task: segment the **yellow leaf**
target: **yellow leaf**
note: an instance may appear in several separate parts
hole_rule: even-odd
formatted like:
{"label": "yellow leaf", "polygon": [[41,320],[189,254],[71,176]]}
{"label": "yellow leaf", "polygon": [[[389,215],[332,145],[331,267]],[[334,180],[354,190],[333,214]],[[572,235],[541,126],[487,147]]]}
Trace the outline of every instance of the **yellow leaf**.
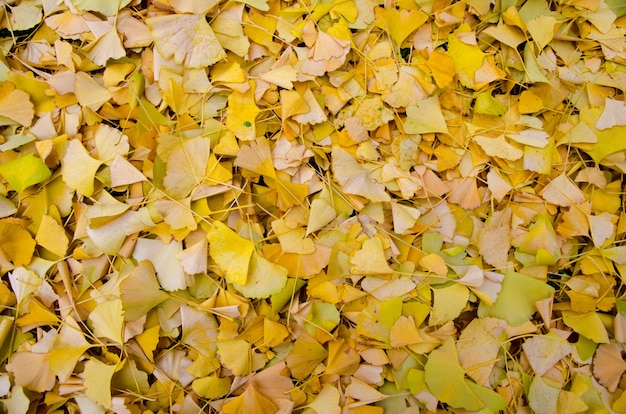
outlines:
{"label": "yellow leaf", "polygon": [[9,260],[17,267],[29,264],[30,263],[36,244],[29,232],[21,226],[4,220],[0,220],[0,252],[8,257]]}
{"label": "yellow leaf", "polygon": [[268,398],[256,390],[254,386],[250,385],[244,392],[244,393],[223,405],[222,410],[224,414],[256,413],[263,414],[275,414],[278,410],[277,406]]}
{"label": "yellow leaf", "polygon": [[81,328],[76,320],[70,315],[64,316],[63,324],[57,336],[50,354],[50,369],[54,374],[58,376],[60,382],[65,382],[71,375],[77,363],[87,349],[91,347],[84,335]]}
{"label": "yellow leaf", "polygon": [[454,77],[454,62],[448,55],[434,51],[429,57],[426,64],[431,71],[434,79],[439,88],[444,88],[451,83]]}
{"label": "yellow leaf", "polygon": [[169,298],[168,294],[162,291],[157,279],[154,268],[150,261],[140,261],[137,266],[130,273],[120,284],[121,297],[124,311],[124,317],[126,321],[132,321],[138,319],[146,314],[153,308]]}
{"label": "yellow leaf", "polygon": [[116,299],[114,300],[102,302],[97,305],[89,315],[89,320],[93,328],[94,336],[102,338],[107,338],[114,341],[119,344],[123,344],[123,324],[124,324],[122,299]]}
{"label": "yellow leaf", "polygon": [[117,153],[110,166],[111,187],[117,187],[131,184],[143,181],[147,181],[147,178],[132,164],[124,157]]}
{"label": "yellow leaf", "polygon": [[97,359],[91,358],[86,362],[83,374],[86,395],[94,402],[104,408],[110,408],[112,403],[111,390],[111,380],[118,366],[105,364]]}
{"label": "yellow leaf", "polygon": [[623,100],[617,100],[606,98],[604,110],[596,122],[595,127],[599,130],[603,130],[611,128],[615,126],[621,126],[626,125],[626,105]]}
{"label": "yellow leaf", "polygon": [[423,267],[429,272],[431,272],[443,277],[447,276],[448,268],[443,258],[439,255],[435,253],[430,253],[420,259],[419,264]]}
{"label": "yellow leaf", "polygon": [[433,289],[433,309],[430,316],[429,325],[432,326],[448,322],[457,318],[466,306],[469,298],[469,290],[467,287],[460,284],[455,284],[441,288]]}
{"label": "yellow leaf", "polygon": [[506,160],[513,161],[520,159],[524,154],[522,150],[508,143],[503,135],[496,138],[494,138],[478,135],[472,138],[485,152],[488,155],[494,157],[498,157]]}
{"label": "yellow leaf", "polygon": [[27,127],[31,125],[35,113],[33,104],[30,100],[30,96],[22,90],[16,88],[11,82],[7,81],[0,83],[0,116],[8,118],[22,125]]}
{"label": "yellow leaf", "polygon": [[119,36],[115,27],[111,26],[109,30],[94,41],[83,48],[83,51],[86,52],[86,56],[98,66],[105,66],[105,65],[109,59],[118,59],[126,55],[126,51]]}
{"label": "yellow leaf", "polygon": [[48,215],[44,215],[42,219],[35,239],[39,245],[45,248],[59,257],[62,258],[66,255],[67,250],[69,246],[69,240],[65,232],[65,230],[55,219]]}
{"label": "yellow leaf", "polygon": [[281,291],[284,287],[287,281],[288,271],[282,266],[275,264],[253,252],[250,262],[248,275],[245,284],[233,283],[233,286],[247,298],[266,298]]}
{"label": "yellow leaf", "polygon": [[206,234],[209,241],[209,254],[224,273],[227,281],[240,285],[245,285],[248,279],[249,266],[251,257],[254,251],[254,243],[240,236],[224,224],[217,221],[213,223],[214,227]]}
{"label": "yellow leaf", "polygon": [[381,201],[390,201],[390,196],[385,190],[384,185],[374,182],[368,169],[363,166],[345,150],[337,146],[333,146],[332,153],[332,164],[334,172],[334,176],[342,187],[343,192],[362,196],[374,202]]}
{"label": "yellow leaf", "polygon": [[401,47],[404,41],[409,35],[420,27],[428,20],[429,15],[420,10],[413,10],[390,8],[386,10],[387,29],[391,38],[398,47]]}
{"label": "yellow leaf", "polygon": [[416,328],[414,320],[412,316],[400,316],[393,325],[390,330],[390,345],[398,348],[422,342],[424,341],[420,336]]}
{"label": "yellow leaf", "polygon": [[[447,55],[453,60],[455,72],[458,76],[461,83],[468,88],[475,88],[475,74],[482,66],[486,55],[477,45],[474,37],[467,24],[462,24],[458,29],[448,36],[448,46]],[[470,40],[466,40],[467,35],[471,35]]]}
{"label": "yellow leaf", "polygon": [[330,375],[334,374],[351,375],[358,369],[361,358],[354,348],[342,338],[328,342],[328,356],[325,373]]}
{"label": "yellow leaf", "polygon": [[204,15],[216,5],[220,2],[217,0],[198,0],[193,2],[189,2],[185,0],[169,0],[169,4],[179,13],[186,13]]}
{"label": "yellow leaf", "polygon": [[81,105],[95,111],[99,110],[105,102],[109,101],[112,97],[111,93],[98,82],[95,77],[91,76],[85,72],[78,72],[75,77],[75,94],[78,101]]}
{"label": "yellow leaf", "polygon": [[228,105],[226,115],[226,127],[238,138],[245,141],[252,141],[256,139],[256,131],[255,120],[260,111],[255,102],[255,81],[249,81],[250,88],[244,93],[236,91],[232,92],[228,99]]}
{"label": "yellow leaf", "polygon": [[62,161],[63,166],[62,171],[63,180],[67,185],[78,193],[85,196],[91,196],[94,191],[94,181],[95,175],[101,164],[101,162],[91,157],[83,145],[79,140],[74,139],[70,141]]}
{"label": "yellow leaf", "polygon": [[373,237],[366,240],[363,244],[360,250],[356,251],[350,260],[350,272],[354,274],[368,275],[387,274],[393,273],[393,269],[389,265],[387,261],[381,240],[377,237]]}
{"label": "yellow leaf", "polygon": [[145,20],[155,40],[156,46],[161,55],[166,58],[173,57],[176,64],[182,64],[187,68],[200,68],[210,66],[227,56],[222,48],[203,14],[176,14],[174,15],[165,15],[149,18]]}
{"label": "yellow leaf", "polygon": [[79,10],[86,11],[93,11],[101,13],[106,16],[113,16],[121,9],[130,3],[131,0],[115,0],[111,1],[105,0],[70,0],[73,6]]}
{"label": "yellow leaf", "polygon": [[404,131],[409,134],[420,134],[437,132],[448,133],[448,128],[440,105],[439,98],[437,96],[418,101],[417,106],[410,106],[406,108],[407,118],[404,124]]}

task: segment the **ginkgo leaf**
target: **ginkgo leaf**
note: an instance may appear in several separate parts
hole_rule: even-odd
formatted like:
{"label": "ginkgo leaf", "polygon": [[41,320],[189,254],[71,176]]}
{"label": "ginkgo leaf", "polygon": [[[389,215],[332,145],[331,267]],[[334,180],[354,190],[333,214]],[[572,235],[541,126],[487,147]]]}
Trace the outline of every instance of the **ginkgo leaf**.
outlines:
{"label": "ginkgo leaf", "polygon": [[179,13],[186,13],[202,15],[206,14],[210,10],[219,2],[215,0],[203,0],[190,3],[185,0],[169,0],[170,5]]}
{"label": "ginkgo leaf", "polygon": [[15,224],[4,220],[0,220],[0,247],[2,254],[7,256],[13,263],[17,267],[29,264],[33,255],[36,244],[31,235],[27,230],[18,224]]}
{"label": "ginkgo leaf", "polygon": [[390,36],[397,46],[401,46],[406,38],[428,20],[428,15],[420,10],[397,9],[393,8],[386,10],[387,28]]}
{"label": "ginkgo leaf", "polygon": [[626,105],[623,100],[617,100],[606,98],[605,103],[605,108],[594,126],[599,130],[603,130],[611,128],[615,126],[621,126],[626,125]]}
{"label": "ginkgo leaf", "polygon": [[321,362],[328,356],[328,351],[314,338],[307,334],[301,334],[294,342],[293,347],[286,358],[286,362],[292,374],[293,378],[302,380],[308,376],[317,366]]}
{"label": "ginkgo leaf", "polygon": [[93,401],[104,408],[110,408],[112,403],[111,394],[111,389],[110,385],[112,377],[116,369],[116,365],[111,365],[104,363],[97,359],[91,358],[85,363],[84,376],[84,382],[86,395]]}
{"label": "ginkgo leaf", "polygon": [[225,404],[222,409],[225,414],[233,414],[247,412],[253,412],[263,414],[269,414],[277,412],[277,407],[273,402],[258,391],[250,384],[242,394]]}
{"label": "ginkgo leaf", "polygon": [[342,187],[343,191],[349,194],[354,194],[362,196],[372,201],[389,201],[390,197],[384,189],[384,185],[377,183],[372,179],[369,171],[364,167],[346,151],[340,147],[334,146],[332,152],[332,164],[336,179]]}
{"label": "ginkgo leaf", "polygon": [[69,246],[69,240],[65,232],[65,230],[55,219],[48,215],[43,215],[36,237],[37,244],[45,248],[59,257],[64,257]]}
{"label": "ginkgo leaf", "polygon": [[82,49],[86,52],[86,56],[93,61],[96,65],[103,66],[106,64],[109,59],[118,59],[126,55],[126,51],[119,36],[115,27],[111,26],[111,29],[99,37],[93,42]]}
{"label": "ginkgo leaf", "polygon": [[71,140],[63,158],[63,162],[62,177],[67,186],[75,190],[80,194],[86,196],[91,196],[94,191],[94,181],[95,175],[101,164],[101,162],[91,157],[81,142],[77,140]]}
{"label": "ginkgo leaf", "polygon": [[431,97],[417,102],[417,106],[410,106],[406,108],[407,119],[404,125],[404,132],[411,134],[418,134],[438,132],[444,133],[448,133],[448,128],[445,119],[443,115],[438,97]]}
{"label": "ginkgo leaf", "polygon": [[123,325],[124,321],[123,312],[123,304],[121,299],[115,299],[115,300],[99,303],[89,315],[89,320],[93,327],[94,334],[96,337],[107,338],[114,341],[119,344],[123,344]]}
{"label": "ginkgo leaf", "polygon": [[32,153],[28,153],[13,160],[0,164],[0,173],[19,194],[23,193],[25,189],[33,185],[38,184],[50,178],[52,174],[42,159],[37,157]]}
{"label": "ginkgo leaf", "polygon": [[124,320],[131,321],[138,319],[145,314],[151,309],[169,298],[168,294],[162,291],[155,274],[154,268],[150,262],[145,260],[140,262],[120,284],[121,297],[124,313]]}
{"label": "ginkgo leaf", "polygon": [[506,324],[503,320],[494,318],[478,318],[472,320],[463,331],[456,345],[460,364],[465,369],[468,376],[476,381],[477,384],[488,386],[490,375],[496,363],[497,357],[506,336],[505,334]]}
{"label": "ginkgo leaf", "polygon": [[493,138],[482,136],[475,136],[473,138],[484,151],[488,155],[505,159],[505,160],[514,161],[522,158],[523,154],[522,150],[508,143],[503,136],[497,138]]}
{"label": "ginkgo leaf", "polygon": [[120,154],[116,154],[115,157],[111,163],[110,167],[111,187],[117,187],[131,184],[143,181],[147,181],[147,178],[132,164],[124,157]]}
{"label": "ginkgo leaf", "polygon": [[580,188],[573,183],[568,177],[562,174],[553,179],[540,193],[545,200],[551,203],[565,207],[584,202],[586,199]]}
{"label": "ginkgo leaf", "polygon": [[145,20],[155,40],[155,44],[161,55],[167,58],[173,57],[174,61],[179,64],[183,64],[186,68],[198,68],[210,66],[224,58],[226,55],[203,14],[177,14],[173,15],[164,15],[150,18]]}
{"label": "ginkgo leaf", "polygon": [[574,331],[599,344],[602,343],[609,343],[609,338],[608,333],[599,315],[595,312],[579,313],[571,311],[563,311],[563,321],[567,326],[571,327]]}
{"label": "ginkgo leaf", "polygon": [[64,317],[63,325],[60,330],[50,353],[50,370],[58,377],[60,381],[65,382],[71,375],[76,365],[79,360],[91,345],[86,339],[77,321],[70,315]]}
{"label": "ginkgo leaf", "polygon": [[386,274],[391,274],[393,271],[387,262],[381,240],[377,237],[373,237],[364,242],[360,250],[356,251],[350,261],[350,265],[351,273],[367,275]]}
{"label": "ginkgo leaf", "polygon": [[133,257],[139,261],[146,260],[151,262],[156,272],[157,278],[161,287],[167,291],[175,291],[187,288],[187,279],[177,259],[177,254],[182,251],[182,247],[180,243],[173,239],[169,244],[165,244],[159,240],[146,239],[142,238],[137,241],[133,253]]}
{"label": "ginkgo leaf", "polygon": [[12,354],[6,366],[6,371],[13,374],[16,385],[37,392],[43,392],[51,390],[54,386],[56,382],[54,373],[49,370],[49,353],[39,353],[23,351],[19,351]]}
{"label": "ginkgo leaf", "polygon": [[531,315],[537,311],[535,302],[551,296],[555,290],[552,287],[538,280],[520,273],[509,271],[505,276],[502,285],[502,289],[498,295],[497,299],[490,310],[483,306],[479,311],[479,315],[487,316],[490,313],[496,317],[506,320],[509,325],[516,326],[526,322]]}
{"label": "ginkgo leaf", "polygon": [[225,274],[226,279],[230,282],[240,285],[246,285],[248,279],[250,262],[254,249],[254,243],[240,236],[223,223],[217,221],[213,223],[214,228],[207,233],[207,237],[209,241],[209,254]]}
{"label": "ginkgo leaf", "polygon": [[78,72],[75,77],[75,95],[81,105],[95,111],[101,108],[104,103],[110,100],[112,97],[111,93],[99,83],[95,77],[90,76],[83,72]]}
{"label": "ginkgo leaf", "polygon": [[465,372],[459,363],[456,349],[453,338],[449,337],[441,347],[431,352],[424,368],[425,372],[425,381],[430,391],[441,401],[446,403],[455,408],[464,408],[471,411],[477,411],[487,408],[494,411],[502,410],[506,404],[504,398],[490,389],[478,385],[465,378]]}
{"label": "ginkgo leaf", "polygon": [[247,91],[243,93],[236,91],[229,95],[227,112],[226,127],[238,138],[245,141],[253,141],[256,137],[256,131],[255,120],[260,111],[255,102],[255,84],[253,80],[249,82],[250,87]]}
{"label": "ginkgo leaf", "polygon": [[217,399],[224,396],[229,393],[232,381],[230,377],[219,377],[215,375],[195,379],[192,384],[192,388],[199,397],[210,399]]}
{"label": "ginkgo leaf", "polygon": [[340,400],[341,395],[337,389],[333,386],[328,384],[324,384],[323,388],[312,402],[308,404],[308,408],[313,409],[316,413],[339,414],[341,413]]}
{"label": "ginkgo leaf", "polygon": [[468,288],[460,284],[454,284],[446,287],[433,289],[433,309],[428,323],[431,325],[443,324],[458,317],[466,305],[470,293]]}
{"label": "ginkgo leaf", "polygon": [[111,1],[97,0],[70,0],[73,6],[80,10],[85,11],[93,11],[101,13],[106,16],[111,16],[115,15],[118,11],[130,3],[131,0],[115,0]]}
{"label": "ginkgo leaf", "polygon": [[568,355],[572,352],[572,347],[567,341],[555,334],[549,333],[545,335],[535,336],[525,341],[522,347],[524,351],[525,355],[534,371],[537,375],[542,376],[555,364],[564,357]]}
{"label": "ginkgo leaf", "polygon": [[244,284],[233,283],[233,286],[247,298],[267,298],[279,292],[284,288],[287,281],[288,271],[282,266],[275,264],[253,252],[250,259],[247,279]]}
{"label": "ginkgo leaf", "polygon": [[5,81],[0,84],[0,116],[8,118],[22,125],[27,127],[31,125],[35,114],[34,105],[30,100],[30,96],[27,93],[20,89],[16,89],[14,85],[11,82]]}
{"label": "ginkgo leaf", "polygon": [[210,141],[201,137],[184,141],[172,149],[166,160],[166,174],[163,180],[165,190],[173,197],[177,199],[181,199],[186,198],[195,187],[202,183],[206,175],[210,150]]}
{"label": "ginkgo leaf", "polygon": [[626,363],[622,355],[619,344],[614,343],[613,343],[599,345],[595,354],[592,367],[594,377],[611,392],[615,392],[617,388],[623,373],[626,371]]}

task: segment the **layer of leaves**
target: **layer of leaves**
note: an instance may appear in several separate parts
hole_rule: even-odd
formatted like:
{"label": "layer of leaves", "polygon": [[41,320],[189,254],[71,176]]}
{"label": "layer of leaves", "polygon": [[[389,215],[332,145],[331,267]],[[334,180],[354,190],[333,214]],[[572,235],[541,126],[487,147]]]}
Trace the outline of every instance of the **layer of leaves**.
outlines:
{"label": "layer of leaves", "polygon": [[625,350],[626,336],[626,219],[623,178],[626,171],[626,9],[620,0],[391,1],[175,0],[12,0],[0,5],[0,411],[20,414],[31,412],[323,413],[471,411],[490,412],[626,412]]}

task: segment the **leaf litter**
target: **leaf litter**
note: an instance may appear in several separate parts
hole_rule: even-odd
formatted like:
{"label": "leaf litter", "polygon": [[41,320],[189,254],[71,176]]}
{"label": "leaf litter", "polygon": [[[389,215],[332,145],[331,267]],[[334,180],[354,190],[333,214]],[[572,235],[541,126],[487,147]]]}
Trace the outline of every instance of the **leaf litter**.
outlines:
{"label": "leaf litter", "polygon": [[0,78],[0,404],[7,413],[72,412],[376,413],[389,412],[626,412],[625,343],[626,220],[623,180],[626,169],[626,51],[626,9],[619,0],[571,1],[390,1],[352,0],[324,2],[268,0],[196,1],[15,0],[2,3]]}

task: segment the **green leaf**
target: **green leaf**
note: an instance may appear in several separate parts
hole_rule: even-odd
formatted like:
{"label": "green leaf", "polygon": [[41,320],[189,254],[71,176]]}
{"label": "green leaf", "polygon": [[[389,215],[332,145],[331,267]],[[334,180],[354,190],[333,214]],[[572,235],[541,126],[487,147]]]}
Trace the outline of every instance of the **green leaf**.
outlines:
{"label": "green leaf", "polygon": [[514,326],[520,325],[528,320],[537,310],[535,302],[548,298],[553,294],[554,290],[552,287],[541,281],[525,275],[511,271],[508,271],[502,283],[502,288],[490,312],[486,306],[479,307],[479,316],[493,316],[506,320],[509,325]]}
{"label": "green leaf", "polygon": [[45,164],[44,161],[37,157],[32,153],[28,153],[6,163],[0,164],[0,173],[20,195],[24,190],[32,185],[38,184],[50,178],[51,172]]}

